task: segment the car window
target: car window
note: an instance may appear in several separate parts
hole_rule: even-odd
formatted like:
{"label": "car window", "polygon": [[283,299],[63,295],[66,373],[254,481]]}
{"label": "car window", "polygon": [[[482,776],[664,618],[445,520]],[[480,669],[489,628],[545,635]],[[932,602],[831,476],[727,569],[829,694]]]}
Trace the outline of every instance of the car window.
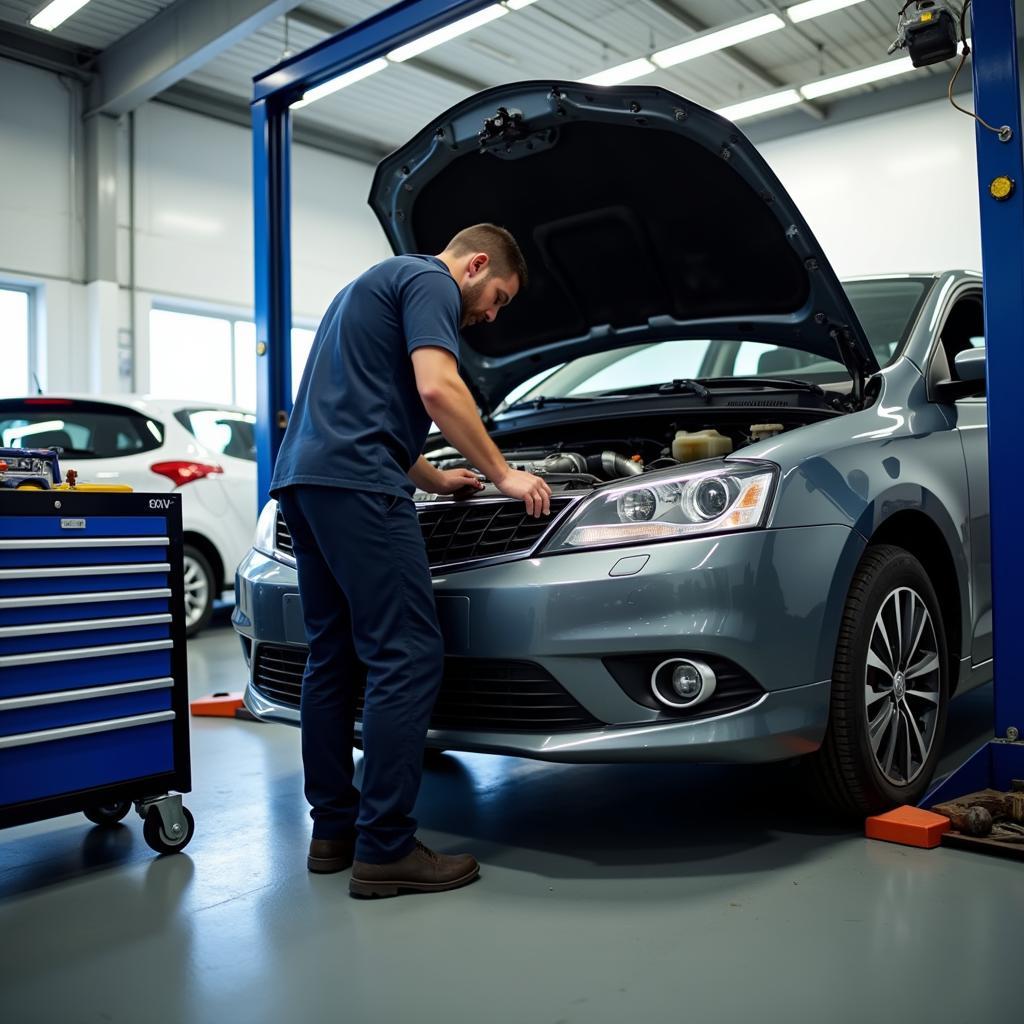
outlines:
{"label": "car window", "polygon": [[206,408],[177,410],[175,417],[201,444],[212,452],[249,461],[256,461],[256,453],[254,429],[256,418],[253,414]]}
{"label": "car window", "polygon": [[142,453],[159,448],[163,442],[163,426],[156,421],[136,411],[103,403],[41,398],[0,401],[0,446],[45,448],[58,446],[77,458],[109,458]]}
{"label": "car window", "polygon": [[571,394],[639,387],[679,378],[697,377],[710,342],[706,340],[684,340],[658,343],[624,351],[618,359],[582,380],[566,393]]}
{"label": "car window", "polygon": [[915,277],[852,281],[844,283],[844,288],[880,366],[885,367],[901,348],[908,336],[921,303],[933,279]]}
{"label": "car window", "polygon": [[[516,397],[526,401],[539,395],[551,398],[649,388],[674,379],[748,377],[796,377],[824,384],[850,379],[843,363],[802,349],[749,340],[687,338],[643,343],[618,349],[594,353],[574,359],[525,387]],[[851,281],[843,285],[880,366],[887,366],[904,346],[924,297],[935,278],[907,277]]]}

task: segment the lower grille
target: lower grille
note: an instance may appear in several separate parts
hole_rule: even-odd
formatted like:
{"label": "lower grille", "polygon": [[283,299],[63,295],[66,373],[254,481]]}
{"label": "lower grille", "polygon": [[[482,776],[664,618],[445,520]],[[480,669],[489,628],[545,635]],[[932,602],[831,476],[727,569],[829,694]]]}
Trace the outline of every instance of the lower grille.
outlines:
{"label": "lower grille", "polygon": [[[545,669],[531,662],[447,657],[441,690],[430,720],[432,729],[491,731],[563,731],[602,726]],[[253,684],[256,690],[268,698],[295,708],[299,705],[306,655],[304,648],[262,644],[257,646],[253,674]],[[361,719],[363,707],[363,681],[358,688],[356,718]]]}
{"label": "lower grille", "polygon": [[275,548],[278,552],[289,556],[294,557],[293,540],[280,508],[278,508],[276,519],[275,542]]}

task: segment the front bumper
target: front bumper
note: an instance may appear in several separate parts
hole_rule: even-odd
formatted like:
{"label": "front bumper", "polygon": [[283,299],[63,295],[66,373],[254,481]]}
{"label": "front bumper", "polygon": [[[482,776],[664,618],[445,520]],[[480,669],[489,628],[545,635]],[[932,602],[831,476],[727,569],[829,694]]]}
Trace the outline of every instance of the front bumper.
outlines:
{"label": "front bumper", "polygon": [[[813,750],[820,744],[827,720],[831,669],[845,596],[865,542],[842,525],[787,530],[771,530],[527,559],[436,576],[434,587],[448,655],[467,658],[527,660],[543,667],[602,727],[555,733],[469,729],[430,730],[428,744],[449,749],[502,753],[571,762],[670,760],[748,762],[784,759]],[[638,703],[614,680],[603,659],[612,656],[647,656],[660,653],[725,658],[754,679],[765,692],[754,704],[716,717],[689,722]],[[234,622],[250,658],[260,643],[305,645],[295,569],[252,550],[239,567]],[[297,723],[298,710],[261,694],[250,682],[245,698],[247,707],[260,718]],[[632,575],[609,575],[624,557],[644,564]]]}

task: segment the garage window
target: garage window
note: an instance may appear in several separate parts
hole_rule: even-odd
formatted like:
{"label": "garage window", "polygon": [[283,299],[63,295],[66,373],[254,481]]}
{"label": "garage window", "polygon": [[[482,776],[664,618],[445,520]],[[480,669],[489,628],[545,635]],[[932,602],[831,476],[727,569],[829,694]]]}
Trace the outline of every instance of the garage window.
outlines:
{"label": "garage window", "polygon": [[[150,393],[157,397],[178,398],[186,397],[216,404],[232,404],[255,410],[257,395],[256,372],[256,332],[253,320],[178,309],[153,308],[150,315]],[[305,325],[292,328],[292,388],[294,397],[316,332]]]}
{"label": "garage window", "polygon": [[0,385],[0,394],[17,395],[29,393],[33,389],[30,379],[31,293],[25,289],[2,287],[0,291],[0,365],[4,374]]}

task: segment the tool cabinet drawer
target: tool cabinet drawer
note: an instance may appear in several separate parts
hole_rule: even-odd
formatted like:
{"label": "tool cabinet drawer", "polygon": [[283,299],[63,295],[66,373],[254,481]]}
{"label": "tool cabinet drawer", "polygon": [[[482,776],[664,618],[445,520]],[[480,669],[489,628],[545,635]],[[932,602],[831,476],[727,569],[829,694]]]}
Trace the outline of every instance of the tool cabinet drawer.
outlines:
{"label": "tool cabinet drawer", "polygon": [[13,804],[57,795],[73,789],[82,790],[172,771],[174,767],[173,710],[0,737],[0,804]]}
{"label": "tool cabinet drawer", "polygon": [[173,640],[159,640],[37,653],[0,656],[0,699],[83,687],[161,677],[171,675],[171,655]]}
{"label": "tool cabinet drawer", "polygon": [[166,677],[95,687],[89,687],[0,699],[0,736],[6,736],[170,710],[173,678]]}

